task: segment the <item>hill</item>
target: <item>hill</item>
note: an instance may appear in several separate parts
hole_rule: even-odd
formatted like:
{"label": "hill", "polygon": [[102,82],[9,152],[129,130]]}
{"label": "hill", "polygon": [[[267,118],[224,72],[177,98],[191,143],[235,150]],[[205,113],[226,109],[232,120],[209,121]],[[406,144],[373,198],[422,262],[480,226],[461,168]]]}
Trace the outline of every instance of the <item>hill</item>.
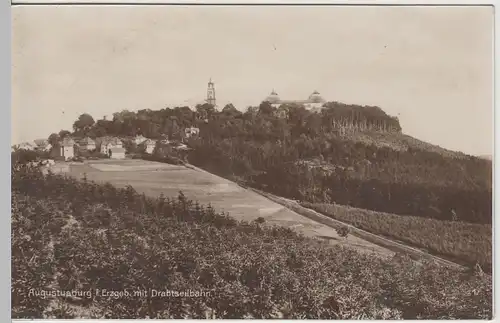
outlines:
{"label": "hill", "polygon": [[482,155],[478,157],[481,158],[492,161],[493,160],[493,156],[491,155]]}
{"label": "hill", "polygon": [[[243,113],[228,105],[219,111],[207,104],[197,106],[195,112],[188,107],[168,108],[157,111],[147,110],[116,112],[112,120],[95,120],[86,113],[75,120],[73,136],[96,136],[110,135],[123,137],[141,135],[156,139],[167,137],[187,142],[193,149],[189,154],[189,161],[195,165],[229,178],[235,177],[257,188],[289,198],[315,203],[335,203],[382,212],[472,223],[491,224],[492,214],[492,166],[490,161],[437,147],[403,134],[398,118],[387,115],[380,107],[350,105],[334,102],[327,103],[322,111],[315,113],[297,105],[285,105],[275,108],[266,101],[258,107],[250,107]],[[199,127],[200,133],[198,137],[187,138],[183,130],[192,126]]]}
{"label": "hill", "polygon": [[386,132],[378,132],[373,131],[369,132],[356,132],[351,134],[348,139],[356,142],[360,142],[366,145],[374,145],[379,148],[386,147],[395,151],[401,151],[416,150],[432,152],[450,158],[466,158],[469,156],[461,152],[452,151],[417,139],[408,135],[402,133]]}
{"label": "hill", "polygon": [[[492,293],[491,278],[478,272],[466,273],[440,267],[430,263],[417,264],[401,256],[390,259],[382,259],[361,254],[349,249],[327,245],[298,235],[291,230],[278,227],[266,227],[254,222],[250,223],[240,222],[189,200],[181,193],[177,199],[152,199],[139,194],[131,187],[119,189],[112,186],[78,181],[51,174],[45,176],[29,167],[22,166],[12,168],[12,314],[14,318],[250,318],[392,319],[441,318],[456,319],[492,319]],[[190,297],[174,297],[168,292]]]}

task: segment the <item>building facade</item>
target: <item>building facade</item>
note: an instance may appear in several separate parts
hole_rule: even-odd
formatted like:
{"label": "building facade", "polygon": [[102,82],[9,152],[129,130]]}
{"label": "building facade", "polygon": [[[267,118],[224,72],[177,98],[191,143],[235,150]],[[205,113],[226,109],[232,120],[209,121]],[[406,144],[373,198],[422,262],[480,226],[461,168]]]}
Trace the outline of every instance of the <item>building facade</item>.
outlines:
{"label": "building facade", "polygon": [[83,138],[79,143],[79,148],[82,150],[88,150],[88,151],[97,149],[96,148],[96,142],[92,139],[89,137],[85,137],[87,138]]}
{"label": "building facade", "polygon": [[153,153],[156,146],[156,142],[154,140],[147,138],[149,139],[147,139],[139,144],[140,147],[143,148],[146,153],[151,154]]}
{"label": "building facade", "polygon": [[200,132],[199,128],[193,127],[188,127],[184,129],[185,133],[185,138],[190,138],[190,137],[199,135],[199,131]]}
{"label": "building facade", "polygon": [[123,148],[123,144],[121,140],[119,138],[113,137],[104,137],[99,139],[100,143],[99,146],[99,151],[103,154],[110,155],[110,149],[113,148]]}
{"label": "building facade", "polygon": [[215,107],[216,105],[215,86],[211,79],[210,79],[208,84],[207,91],[207,97],[206,102],[211,105]]}
{"label": "building facade", "polygon": [[113,147],[109,149],[109,157],[112,159],[125,159],[125,149],[121,147]]}
{"label": "building facade", "polygon": [[268,102],[275,108],[279,109],[281,105],[287,104],[294,105],[302,105],[307,109],[313,111],[321,111],[321,110],[326,102],[323,98],[318,91],[314,91],[307,99],[303,100],[282,100],[277,93],[273,90],[269,96],[264,100]]}
{"label": "building facade", "polygon": [[75,142],[72,138],[66,137],[60,142],[59,143],[59,156],[64,158],[65,161],[72,159],[75,155],[74,150]]}

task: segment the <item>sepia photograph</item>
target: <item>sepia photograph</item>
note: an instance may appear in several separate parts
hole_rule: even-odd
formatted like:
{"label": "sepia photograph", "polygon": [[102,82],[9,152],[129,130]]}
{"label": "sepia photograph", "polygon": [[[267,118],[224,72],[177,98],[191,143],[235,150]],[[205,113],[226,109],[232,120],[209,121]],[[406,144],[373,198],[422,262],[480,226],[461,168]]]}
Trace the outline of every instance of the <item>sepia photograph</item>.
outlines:
{"label": "sepia photograph", "polygon": [[493,316],[493,278],[494,6],[273,5],[23,4],[11,6],[11,315],[13,319],[222,319],[439,320],[462,319],[491,320]]}

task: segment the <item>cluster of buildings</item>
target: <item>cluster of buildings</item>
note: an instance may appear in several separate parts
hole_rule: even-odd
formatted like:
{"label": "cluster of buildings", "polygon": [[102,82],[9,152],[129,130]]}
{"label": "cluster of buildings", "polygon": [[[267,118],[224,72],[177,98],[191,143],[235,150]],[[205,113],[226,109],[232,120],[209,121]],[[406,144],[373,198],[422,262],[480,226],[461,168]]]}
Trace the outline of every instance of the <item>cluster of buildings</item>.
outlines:
{"label": "cluster of buildings", "polygon": [[75,152],[92,151],[98,151],[102,154],[114,159],[121,159],[125,158],[125,151],[122,140],[116,137],[104,137],[96,138],[95,140],[89,137],[84,138],[78,141],[70,137],[64,137],[52,151],[53,157],[61,157],[67,160],[69,160],[76,156]]}
{"label": "cluster of buildings", "polygon": [[[307,99],[298,100],[282,99],[280,97],[274,90],[263,100],[268,102],[275,108],[279,109],[282,105],[302,105],[307,109],[316,112],[320,112],[326,102],[326,100],[321,96],[319,92],[315,90]],[[216,103],[215,86],[214,82],[210,79],[207,87],[206,102],[216,107]]]}
{"label": "cluster of buildings", "polygon": [[[110,136],[106,136],[93,139],[89,137],[78,139],[66,137],[59,141],[56,145],[52,146],[48,140],[42,139],[35,140],[32,142],[26,142],[22,143],[15,148],[19,149],[49,152],[55,158],[61,158],[65,160],[70,160],[83,151],[92,152],[98,151],[101,154],[113,159],[124,159],[126,152],[123,140],[117,137]],[[139,149],[151,155],[158,143],[165,145],[170,143],[168,139],[155,140],[139,135],[131,140]],[[199,135],[199,128],[193,127],[188,127],[184,129],[184,138],[190,138]],[[181,145],[180,149],[184,148],[185,145]]]}

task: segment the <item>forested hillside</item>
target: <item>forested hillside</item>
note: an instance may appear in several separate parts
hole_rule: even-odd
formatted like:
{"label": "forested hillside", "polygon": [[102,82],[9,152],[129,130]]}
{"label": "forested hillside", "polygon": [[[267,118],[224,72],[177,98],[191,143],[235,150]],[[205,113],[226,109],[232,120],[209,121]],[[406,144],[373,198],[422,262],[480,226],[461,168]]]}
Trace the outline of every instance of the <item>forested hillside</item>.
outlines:
{"label": "forested hillside", "polygon": [[447,220],[489,224],[492,220],[492,169],[490,161],[447,150],[422,142],[403,134],[398,119],[387,115],[383,110],[377,107],[367,107],[330,102],[320,113],[313,113],[300,106],[279,107],[287,111],[284,117],[266,101],[258,107],[250,107],[243,113],[228,105],[220,112],[207,104],[198,106],[195,112],[187,107],[155,111],[147,110],[115,113],[112,120],[99,120],[95,122],[89,115],[83,115],[74,124],[74,135],[100,136],[105,135],[134,136],[140,134],[152,138],[161,138],[165,136],[182,139],[184,127],[195,126],[200,127],[200,137],[188,139],[190,146],[194,149],[188,158],[191,163],[227,177],[234,177],[256,187],[287,197],[312,202],[338,203],[377,211]]}

